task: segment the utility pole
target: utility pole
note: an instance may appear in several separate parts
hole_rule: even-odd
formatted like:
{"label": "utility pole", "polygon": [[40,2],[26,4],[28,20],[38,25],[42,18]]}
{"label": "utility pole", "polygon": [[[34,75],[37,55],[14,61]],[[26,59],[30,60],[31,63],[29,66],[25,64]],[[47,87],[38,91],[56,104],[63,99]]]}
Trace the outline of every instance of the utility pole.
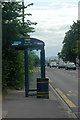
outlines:
{"label": "utility pole", "polygon": [[78,3],[78,20],[80,20],[80,0]]}
{"label": "utility pole", "polygon": [[22,9],[23,17],[22,22],[23,20],[23,28],[24,26],[24,0],[22,0],[22,4],[23,8]]}
{"label": "utility pole", "polygon": [[[28,49],[26,47],[24,53],[25,51],[25,97],[28,97],[29,85],[29,76],[28,63]],[[22,0],[22,8],[23,20],[22,18],[23,25],[23,29],[24,27],[24,0]]]}

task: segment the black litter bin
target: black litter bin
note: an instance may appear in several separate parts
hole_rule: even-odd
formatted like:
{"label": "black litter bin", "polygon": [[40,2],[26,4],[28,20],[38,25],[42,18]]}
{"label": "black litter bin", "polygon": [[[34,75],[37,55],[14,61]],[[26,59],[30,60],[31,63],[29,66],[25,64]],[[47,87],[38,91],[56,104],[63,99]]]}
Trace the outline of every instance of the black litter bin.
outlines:
{"label": "black litter bin", "polygon": [[37,98],[43,98],[48,99],[49,97],[49,79],[47,78],[37,78]]}

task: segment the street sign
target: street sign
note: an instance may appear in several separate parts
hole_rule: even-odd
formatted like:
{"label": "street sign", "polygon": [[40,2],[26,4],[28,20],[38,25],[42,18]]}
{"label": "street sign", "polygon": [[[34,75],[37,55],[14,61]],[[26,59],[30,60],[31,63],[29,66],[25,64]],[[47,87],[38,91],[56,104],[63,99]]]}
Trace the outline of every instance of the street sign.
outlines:
{"label": "street sign", "polygon": [[11,46],[16,48],[19,49],[25,49],[26,47],[29,48],[36,48],[40,49],[45,45],[43,41],[33,38],[22,38],[15,41],[12,41],[11,44]]}
{"label": "street sign", "polygon": [[63,58],[66,58],[66,54],[63,54]]}

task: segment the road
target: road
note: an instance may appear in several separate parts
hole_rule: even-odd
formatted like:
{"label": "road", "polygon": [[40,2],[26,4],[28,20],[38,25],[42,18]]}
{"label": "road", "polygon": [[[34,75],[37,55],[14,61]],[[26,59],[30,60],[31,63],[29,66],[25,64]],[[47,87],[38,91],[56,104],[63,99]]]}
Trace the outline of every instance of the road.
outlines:
{"label": "road", "polygon": [[68,105],[72,110],[74,112],[76,113],[74,114],[78,114],[78,107],[79,109],[78,102],[78,70],[69,70],[54,68],[50,68],[48,67],[46,68],[47,76],[50,80],[50,83],[52,86],[59,94]]}

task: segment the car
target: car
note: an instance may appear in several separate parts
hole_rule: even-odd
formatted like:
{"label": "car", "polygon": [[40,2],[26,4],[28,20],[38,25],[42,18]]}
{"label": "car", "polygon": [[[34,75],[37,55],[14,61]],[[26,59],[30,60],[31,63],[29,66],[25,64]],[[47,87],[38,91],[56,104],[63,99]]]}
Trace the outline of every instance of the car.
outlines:
{"label": "car", "polygon": [[49,66],[51,67],[49,68],[53,67],[57,67],[57,63],[55,62],[51,62]]}
{"label": "car", "polygon": [[76,66],[74,62],[68,62],[65,67],[66,70],[71,69],[76,70]]}
{"label": "car", "polygon": [[65,68],[66,63],[64,62],[59,62],[58,66],[59,70],[61,68]]}

